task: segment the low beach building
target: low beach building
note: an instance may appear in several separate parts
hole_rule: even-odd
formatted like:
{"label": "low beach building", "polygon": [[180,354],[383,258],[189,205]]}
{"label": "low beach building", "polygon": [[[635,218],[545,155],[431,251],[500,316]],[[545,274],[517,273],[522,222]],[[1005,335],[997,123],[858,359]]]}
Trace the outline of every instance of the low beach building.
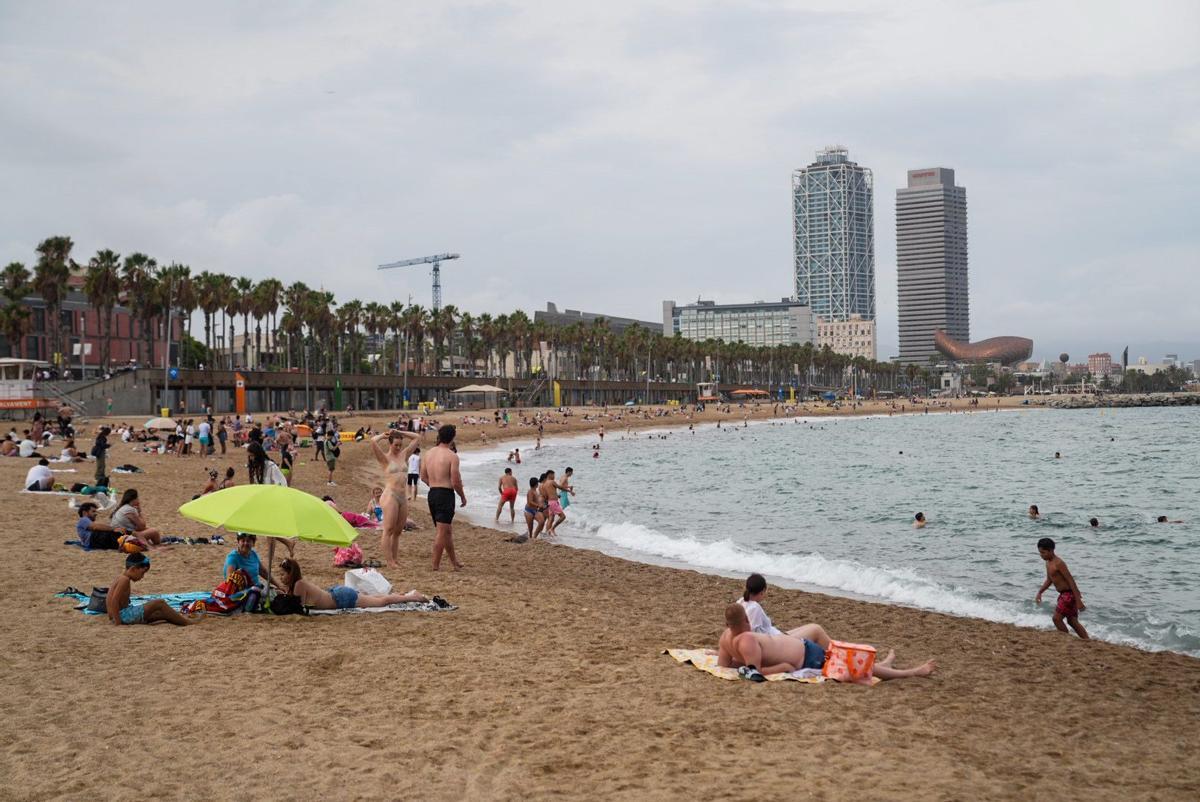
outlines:
{"label": "low beach building", "polygon": [[877,351],[876,342],[876,321],[866,320],[858,315],[851,315],[850,319],[842,321],[836,320],[828,320],[818,317],[815,322],[816,334],[816,346],[820,349],[827,345],[835,352],[855,357],[863,357],[870,360],[875,360]]}
{"label": "low beach building", "polygon": [[568,309],[559,311],[554,302],[547,302],[545,311],[539,310],[534,311],[534,321],[556,326],[567,326],[577,323],[590,324],[598,319],[603,319],[612,332],[619,335],[626,329],[636,324],[654,334],[663,334],[663,328],[661,324],[599,313],[581,311]]}
{"label": "low beach building", "polygon": [[772,346],[813,342],[811,311],[808,306],[785,298],[777,302],[758,302],[738,304],[718,304],[713,301],[698,300],[695,304],[679,306],[673,301],[663,301],[663,327],[665,336],[679,335],[686,339],[697,340],[720,339],[726,342],[741,342],[756,346]]}

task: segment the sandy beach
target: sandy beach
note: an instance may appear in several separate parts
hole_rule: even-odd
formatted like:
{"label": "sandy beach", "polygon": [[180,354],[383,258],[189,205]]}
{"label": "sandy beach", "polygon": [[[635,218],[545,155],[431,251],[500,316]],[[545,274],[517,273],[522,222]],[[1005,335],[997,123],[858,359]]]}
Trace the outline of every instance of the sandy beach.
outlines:
{"label": "sandy beach", "polygon": [[[63,497],[16,493],[30,460],[0,459],[3,536],[9,556],[0,567],[0,627],[5,647],[0,663],[0,798],[7,799],[501,799],[534,798],[707,799],[1194,799],[1200,796],[1200,660],[918,610],[772,588],[764,605],[780,627],[818,621],[838,637],[895,649],[902,667],[933,657],[940,667],[934,677],[860,686],[724,682],[661,655],[667,647],[715,646],[725,606],[742,588],[738,580],[636,563],[554,544],[513,545],[493,530],[455,522],[456,543],[466,571],[432,573],[428,563],[433,530],[423,498],[410,507],[420,529],[403,537],[403,573],[385,572],[397,589],[441,594],[460,608],[452,613],[274,618],[248,615],[186,627],[117,627],[77,612],[56,590],[109,585],[121,571],[118,555],[66,547],[76,516]],[[212,534],[175,511],[203,486],[205,468],[233,465],[245,482],[244,452],[209,459],[136,454],[117,442],[108,463],[133,462],[147,473],[120,477],[119,488],[137,487],[150,523],[178,536]],[[196,544],[155,552],[141,592],[211,591],[229,547]],[[295,485],[360,512],[379,473],[366,444],[348,443],[332,489],[306,448],[298,460]],[[327,586],[341,580],[329,548],[301,543],[296,550],[307,576]],[[460,425],[462,445],[514,436],[533,441],[532,428]],[[596,429],[579,411],[569,424],[547,426],[547,435]],[[626,418],[605,428],[687,423],[683,418]],[[736,406],[728,415],[710,408],[701,420],[741,422]],[[369,557],[379,557],[379,537],[366,533],[359,541]],[[838,414],[886,414],[886,407],[867,404]],[[349,418],[342,428],[385,421],[375,415]],[[752,417],[769,418],[773,407],[763,404]],[[90,447],[94,419],[78,443]]]}

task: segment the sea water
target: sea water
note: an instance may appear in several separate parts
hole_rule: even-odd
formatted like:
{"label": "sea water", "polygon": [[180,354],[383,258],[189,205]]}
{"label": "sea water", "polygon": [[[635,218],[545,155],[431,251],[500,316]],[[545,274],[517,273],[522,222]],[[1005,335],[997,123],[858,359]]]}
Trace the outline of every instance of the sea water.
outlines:
{"label": "sea water", "polygon": [[[471,519],[491,525],[497,499],[496,478],[508,466],[521,482],[516,529],[525,530],[521,509],[530,476],[572,465],[576,490],[559,542],[637,560],[739,577],[757,571],[777,584],[1034,627],[1048,628],[1057,594],[1049,589],[1040,607],[1033,599],[1046,573],[1035,542],[1050,536],[1075,577],[1087,607],[1080,618],[1093,637],[1152,650],[1172,650],[1200,657],[1200,408],[1045,410],[801,419],[743,425],[735,414],[719,430],[714,424],[627,433],[611,422],[598,459],[592,457],[596,434],[548,439],[539,451],[521,441],[463,456]],[[517,467],[504,458],[515,444],[526,460]],[[924,511],[928,526],[914,530],[913,515]],[[1027,517],[1029,504],[1040,506],[1040,520]],[[1159,514],[1185,523],[1157,524]]]}

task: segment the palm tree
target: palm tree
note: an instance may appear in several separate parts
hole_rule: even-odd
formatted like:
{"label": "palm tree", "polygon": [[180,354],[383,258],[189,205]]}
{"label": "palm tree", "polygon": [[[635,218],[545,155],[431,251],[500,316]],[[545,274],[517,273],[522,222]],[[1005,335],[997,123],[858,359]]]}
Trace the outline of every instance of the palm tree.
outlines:
{"label": "palm tree", "polygon": [[5,302],[4,306],[0,311],[0,327],[6,338],[13,354],[24,355],[23,340],[31,327],[32,311],[23,301],[33,290],[30,271],[20,262],[10,262],[0,274],[0,291]]}
{"label": "palm tree", "polygon": [[447,305],[431,313],[428,328],[433,342],[435,355],[433,369],[433,375],[441,375],[442,363],[447,350],[447,343],[452,336],[457,324],[458,311],[454,305]]}
{"label": "palm tree", "polygon": [[469,363],[469,369],[471,378],[477,376],[477,364],[479,357],[483,354],[482,343],[478,331],[478,324],[474,316],[464,311],[460,317],[458,323],[458,331],[461,337],[463,355]]}
{"label": "palm tree", "polygon": [[[258,295],[258,314],[263,317],[270,316],[271,320],[269,328],[268,345],[271,350],[275,363],[274,367],[278,368],[278,345],[277,338],[278,328],[276,318],[282,300],[284,289],[282,282],[274,278],[269,278],[259,283],[256,291]],[[256,325],[256,348],[258,340],[258,329]]]}
{"label": "palm tree", "polygon": [[404,331],[404,303],[399,301],[393,301],[388,308],[388,327],[393,333],[395,341],[396,373],[400,374],[403,370],[402,364],[403,354],[401,347],[401,338]]}
{"label": "palm tree", "polygon": [[119,299],[122,284],[120,270],[120,255],[108,249],[100,251],[90,260],[85,277],[84,290],[92,306],[96,309],[99,316],[100,346],[100,363],[104,371],[109,370],[111,355],[111,333],[113,318],[113,310]]}
{"label": "palm tree", "polygon": [[234,292],[230,304],[226,306],[230,316],[235,317],[240,314],[243,320],[242,367],[247,370],[250,366],[249,353],[249,317],[254,307],[254,282],[246,277],[236,277],[234,284]]}
{"label": "palm tree", "polygon": [[402,323],[407,340],[410,359],[414,357],[419,368],[418,373],[423,370],[424,341],[427,323],[427,315],[424,309],[418,304],[412,304],[405,309],[402,316]]}
{"label": "palm tree", "polygon": [[[191,340],[191,324],[194,311],[199,307],[197,292],[196,279],[191,274],[190,266],[179,264],[172,264],[172,268],[175,282],[174,291],[174,309],[179,312],[182,317],[186,338]],[[179,357],[182,363],[189,350],[181,347]]]}
{"label": "palm tree", "polygon": [[62,348],[62,304],[66,297],[68,289],[68,280],[71,274],[70,253],[73,247],[73,242],[69,236],[53,236],[42,241],[36,249],[40,256],[35,267],[33,281],[34,287],[45,303],[47,311],[47,331],[51,333],[51,352],[59,357],[61,368]]}
{"label": "palm tree", "polygon": [[215,347],[216,335],[214,321],[214,317],[222,308],[221,302],[225,277],[205,271],[197,276],[196,281],[199,306],[205,317],[205,338],[206,351],[209,355],[210,366]]}
{"label": "palm tree", "polygon": [[343,351],[339,356],[339,373],[341,368],[344,355],[344,349],[343,343],[348,340],[350,347],[350,359],[349,368],[351,372],[357,372],[359,368],[358,350],[359,328],[362,322],[364,308],[362,302],[356,299],[352,299],[341,306],[338,310],[336,317],[338,330],[339,350]]}
{"label": "palm tree", "polygon": [[290,370],[294,343],[297,338],[303,337],[304,314],[303,309],[310,291],[308,287],[302,282],[294,282],[285,289],[282,294],[282,301],[287,310],[287,321],[281,320],[281,325],[288,334],[287,367]]}
{"label": "palm tree", "polygon": [[388,307],[373,301],[365,305],[363,311],[363,325],[368,335],[378,347],[378,352],[371,368],[371,373],[380,373],[385,363],[386,343],[390,311]]}
{"label": "palm tree", "polygon": [[[157,267],[155,260],[140,252],[136,252],[125,257],[122,268],[122,288],[124,292],[125,304],[129,308],[131,330],[130,335],[131,340],[135,339],[132,332],[133,321],[139,321],[142,333],[142,339],[149,342],[149,322],[151,315],[153,283]],[[135,361],[142,362],[140,348],[133,355]],[[148,356],[145,362],[150,361]]]}
{"label": "palm tree", "polygon": [[237,317],[242,313],[242,299],[241,282],[250,283],[249,279],[238,277],[231,277],[229,284],[223,288],[222,297],[222,313],[228,324],[227,336],[224,343],[228,357],[228,368],[233,371],[236,367],[235,349]]}
{"label": "palm tree", "polygon": [[522,360],[524,362],[527,377],[531,366],[531,331],[532,323],[525,312],[521,310],[516,310],[508,316],[508,336],[515,356],[514,367],[514,374],[520,377]]}
{"label": "palm tree", "polygon": [[[182,310],[181,296],[185,294],[191,295],[190,282],[191,284],[190,267],[177,263],[171,263],[160,271],[156,284],[154,293],[155,303],[155,311],[158,318],[157,328],[162,329],[159,335],[164,341],[166,350],[164,356],[166,362],[170,361],[169,345],[173,332],[168,331],[168,326],[173,326],[171,321],[174,310]],[[181,348],[179,356],[181,360],[184,352]],[[190,315],[191,309],[186,309],[186,315]]]}
{"label": "palm tree", "polygon": [[484,358],[484,375],[493,377],[497,375],[492,369],[492,355],[497,344],[496,329],[496,322],[489,313],[483,313],[476,319],[476,327],[480,341],[480,345]]}

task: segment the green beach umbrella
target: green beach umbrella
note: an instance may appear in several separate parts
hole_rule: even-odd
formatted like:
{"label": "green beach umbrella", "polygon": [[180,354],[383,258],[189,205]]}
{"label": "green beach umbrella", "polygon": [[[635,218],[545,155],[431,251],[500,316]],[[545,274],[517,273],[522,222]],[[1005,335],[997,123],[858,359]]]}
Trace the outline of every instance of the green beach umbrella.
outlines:
{"label": "green beach umbrella", "polygon": [[291,487],[252,484],[231,487],[208,494],[184,504],[179,509],[180,515],[216,527],[222,527],[231,532],[242,532],[268,537],[291,538],[338,547],[349,546],[359,533],[348,524],[339,512],[315,496]]}

